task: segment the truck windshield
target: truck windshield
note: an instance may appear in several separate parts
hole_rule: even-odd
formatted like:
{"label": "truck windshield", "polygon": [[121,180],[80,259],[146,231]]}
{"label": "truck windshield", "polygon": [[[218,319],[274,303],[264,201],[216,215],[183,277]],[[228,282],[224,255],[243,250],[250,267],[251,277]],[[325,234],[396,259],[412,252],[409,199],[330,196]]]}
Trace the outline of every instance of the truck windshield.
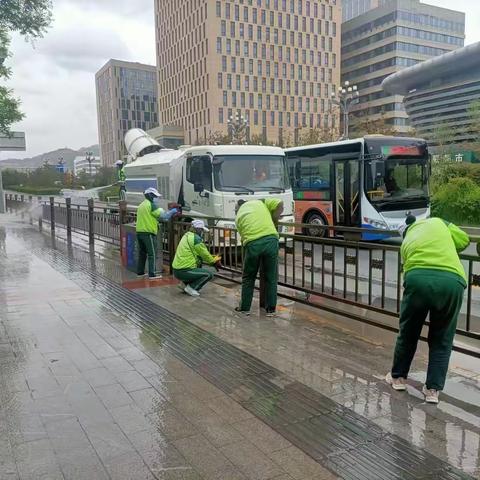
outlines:
{"label": "truck windshield", "polygon": [[387,204],[400,203],[422,200],[428,201],[428,167],[426,158],[393,158],[395,159],[379,160],[371,163],[371,174],[367,187],[369,198],[373,204],[380,207]]}
{"label": "truck windshield", "polygon": [[214,157],[213,161],[215,188],[221,191],[247,192],[264,191],[274,191],[283,192],[290,187],[287,173],[285,157],[281,156],[253,155],[224,155]]}

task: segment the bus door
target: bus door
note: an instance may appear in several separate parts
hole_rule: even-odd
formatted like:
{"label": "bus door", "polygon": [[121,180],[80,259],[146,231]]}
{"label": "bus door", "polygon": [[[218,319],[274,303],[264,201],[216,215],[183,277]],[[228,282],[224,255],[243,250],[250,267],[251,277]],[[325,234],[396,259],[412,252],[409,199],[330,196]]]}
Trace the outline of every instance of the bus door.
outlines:
{"label": "bus door", "polygon": [[333,206],[334,220],[335,224],[354,227],[359,227],[361,224],[360,199],[360,166],[359,157],[344,157],[334,156],[333,163]]}

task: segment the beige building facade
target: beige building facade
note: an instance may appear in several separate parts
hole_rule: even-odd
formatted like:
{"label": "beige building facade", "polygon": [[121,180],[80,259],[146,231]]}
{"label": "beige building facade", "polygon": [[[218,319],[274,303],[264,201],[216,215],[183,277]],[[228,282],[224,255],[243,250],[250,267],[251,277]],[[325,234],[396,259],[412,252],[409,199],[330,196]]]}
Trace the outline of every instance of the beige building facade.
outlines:
{"label": "beige building facade", "polygon": [[155,5],[160,124],[175,124],[183,126],[187,143],[198,143],[217,132],[228,134],[228,119],[238,113],[248,121],[248,136],[259,135],[263,140],[280,144],[293,137],[303,128],[328,127],[338,123],[338,113],[330,108],[330,94],[338,88],[340,80],[340,39],[341,9],[340,0],[156,0]]}
{"label": "beige building facade", "polygon": [[110,60],[97,72],[96,77],[97,117],[101,158],[103,166],[111,166],[118,160],[123,160],[126,154],[124,143],[125,133],[132,128],[139,128],[146,130],[157,127],[158,120],[157,69],[153,66],[116,60]]}
{"label": "beige building facade", "polygon": [[354,114],[371,119],[382,118],[396,130],[401,133],[408,133],[411,128],[401,95],[386,93],[381,85],[385,78],[406,68],[462,47],[465,39],[465,14],[463,13],[422,3],[418,0],[387,0],[384,4],[342,24],[342,81],[348,81],[352,84],[356,84],[360,93],[360,103],[352,108]]}

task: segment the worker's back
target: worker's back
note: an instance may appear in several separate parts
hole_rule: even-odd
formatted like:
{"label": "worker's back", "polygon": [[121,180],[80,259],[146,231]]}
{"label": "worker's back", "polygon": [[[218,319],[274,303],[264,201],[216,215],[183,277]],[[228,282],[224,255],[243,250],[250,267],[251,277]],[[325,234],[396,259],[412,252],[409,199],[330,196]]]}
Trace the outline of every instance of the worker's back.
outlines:
{"label": "worker's back", "polygon": [[408,229],[401,248],[401,253],[404,265],[404,272],[406,273],[415,269],[430,269],[447,271],[458,275],[466,281],[466,277],[464,269],[461,263],[457,252],[464,250],[469,244],[469,238],[467,234],[453,224],[450,224],[439,218],[430,218],[430,219],[415,221]]}
{"label": "worker's back", "polygon": [[277,199],[268,199],[264,201],[260,200],[251,200],[246,202],[240,207],[236,216],[236,223],[237,229],[241,237],[243,246],[250,242],[266,236],[274,236],[279,237],[277,229],[272,218],[272,214],[281,201]]}

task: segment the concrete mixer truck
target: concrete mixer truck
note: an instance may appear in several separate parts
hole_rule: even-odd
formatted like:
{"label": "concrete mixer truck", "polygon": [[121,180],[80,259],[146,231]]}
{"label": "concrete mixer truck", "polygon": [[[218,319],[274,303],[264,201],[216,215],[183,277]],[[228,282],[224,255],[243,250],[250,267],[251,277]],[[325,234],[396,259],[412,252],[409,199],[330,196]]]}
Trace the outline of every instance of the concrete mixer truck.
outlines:
{"label": "concrete mixer truck", "polygon": [[[285,153],[281,148],[265,146],[232,145],[197,146],[173,150],[163,148],[151,137],[141,129],[132,129],[126,133],[125,142],[130,159],[125,168],[125,190],[126,200],[129,205],[138,205],[144,198],[143,193],[146,188],[155,187],[164,197],[159,203],[164,209],[170,201],[182,205],[184,214],[193,217],[213,217],[218,219],[216,227],[234,228],[235,208],[239,200],[264,199],[272,195],[284,201],[284,213],[281,222],[293,223],[293,196],[288,174]],[[286,233],[288,227],[282,227]]]}

